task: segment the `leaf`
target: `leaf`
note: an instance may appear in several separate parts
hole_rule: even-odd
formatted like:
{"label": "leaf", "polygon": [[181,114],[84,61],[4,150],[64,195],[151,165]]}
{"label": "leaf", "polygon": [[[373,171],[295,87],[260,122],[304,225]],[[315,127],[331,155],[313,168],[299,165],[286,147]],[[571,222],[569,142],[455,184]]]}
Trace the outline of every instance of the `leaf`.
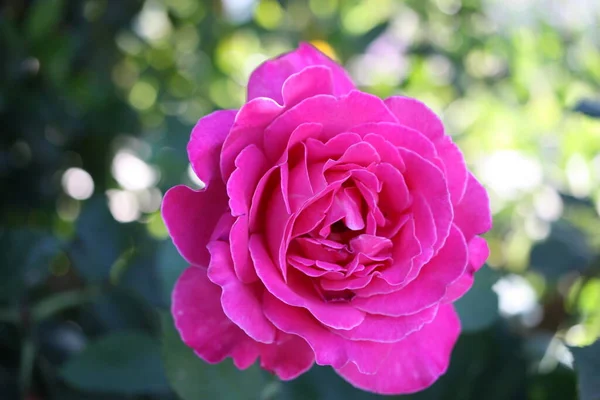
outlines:
{"label": "leaf", "polygon": [[164,298],[170,305],[171,293],[178,278],[188,266],[187,262],[181,257],[171,240],[164,240],[160,245],[158,252],[158,258],[157,262],[158,271],[161,281]]}
{"label": "leaf", "polygon": [[484,329],[492,325],[496,320],[498,316],[498,295],[492,289],[493,284],[498,280],[498,274],[485,265],[481,270],[476,273],[473,287],[461,298],[455,304],[456,309],[460,317],[462,328],[464,332],[471,332]]}
{"label": "leaf", "polygon": [[264,398],[264,394],[270,389],[267,381],[256,365],[246,370],[241,371],[234,367],[232,361],[228,359],[216,365],[207,364],[182,342],[169,314],[165,313],[162,316],[163,336],[162,351],[167,376],[172,387],[179,396],[184,400],[217,399],[240,400],[245,399],[252,400]]}
{"label": "leaf", "polygon": [[558,279],[568,272],[573,271],[577,271],[581,272],[587,268],[592,257],[592,252],[587,242],[587,239],[583,232],[565,221],[559,221],[553,225],[550,234],[546,240],[535,245],[531,252],[530,261],[532,270],[540,272],[547,278],[554,280]]}
{"label": "leaf", "polygon": [[574,357],[575,367],[578,377],[578,383],[580,398],[582,400],[600,400],[600,339],[590,346],[580,348],[576,347],[569,347]]}
{"label": "leaf", "polygon": [[22,294],[25,289],[41,282],[47,275],[51,261],[57,256],[60,250],[60,242],[48,232],[28,229],[16,229],[14,230],[0,230],[0,300],[14,299]]}
{"label": "leaf", "polygon": [[596,101],[588,99],[585,99],[578,102],[574,109],[577,112],[579,112],[593,118],[600,118],[600,101]]}
{"label": "leaf", "polygon": [[89,280],[100,280],[107,279],[112,266],[129,247],[127,225],[116,222],[109,211],[106,199],[102,195],[91,199],[86,202],[76,224],[77,236],[71,244],[71,256],[78,271]]}
{"label": "leaf", "polygon": [[160,356],[160,347],[158,341],[146,334],[133,332],[120,332],[107,335],[88,345],[81,353],[70,359],[62,369],[61,373],[65,380],[77,389],[89,391],[134,394],[164,392],[169,390],[165,377]]}
{"label": "leaf", "polygon": [[29,9],[29,11],[26,22],[26,33],[29,40],[36,41],[46,39],[59,22],[64,9],[65,4],[65,0],[36,0]]}

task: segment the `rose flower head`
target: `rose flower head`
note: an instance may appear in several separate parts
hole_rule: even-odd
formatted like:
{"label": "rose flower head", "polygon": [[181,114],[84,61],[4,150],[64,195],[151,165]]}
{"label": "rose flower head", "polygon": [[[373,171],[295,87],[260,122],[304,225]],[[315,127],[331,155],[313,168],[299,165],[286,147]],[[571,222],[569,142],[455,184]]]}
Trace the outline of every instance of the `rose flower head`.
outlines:
{"label": "rose flower head", "polygon": [[307,371],[313,364],[328,365],[355,387],[382,394],[412,393],[430,386],[448,367],[451,352],[460,332],[460,323],[452,303],[472,286],[474,275],[488,257],[488,247],[481,235],[492,227],[487,192],[468,170],[460,150],[445,133],[441,120],[424,104],[412,98],[394,96],[384,100],[357,90],[344,69],[309,44],[302,44],[296,50],[261,64],[249,77],[247,102],[238,110],[219,110],[197,121],[187,148],[190,164],[206,187],[197,191],[182,185],[171,188],[165,196],[161,211],[173,243],[190,265],[178,280],[172,295],[172,313],[182,340],[207,362],[215,364],[230,356],[237,368],[246,369],[258,360],[261,367],[288,381]]}

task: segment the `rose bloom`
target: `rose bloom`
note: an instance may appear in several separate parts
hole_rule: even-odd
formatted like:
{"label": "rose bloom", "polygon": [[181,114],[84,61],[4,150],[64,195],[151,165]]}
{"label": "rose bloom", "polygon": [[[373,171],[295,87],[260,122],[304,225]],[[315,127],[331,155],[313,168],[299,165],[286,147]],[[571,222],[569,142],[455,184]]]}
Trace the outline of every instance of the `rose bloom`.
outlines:
{"label": "rose bloom", "polygon": [[181,339],[205,361],[215,364],[230,356],[237,367],[245,370],[259,358],[261,367],[288,381],[307,371],[314,363],[330,366],[355,387],[382,394],[414,393],[431,385],[448,367],[451,352],[460,331],[460,323],[452,304],[472,286],[474,273],[484,264],[489,252],[485,240],[478,236],[492,227],[487,193],[467,169],[460,150],[445,133],[442,123],[430,109],[415,99],[395,96],[384,100],[357,90],[344,69],[309,44],[301,44],[298,49],[260,65],[249,78],[247,102],[238,110],[217,111],[200,119],[192,132],[187,152],[194,171],[206,186],[198,191],[178,185],[167,192],[161,209],[166,225],[179,252],[191,265],[178,280],[172,296],[172,311]]}

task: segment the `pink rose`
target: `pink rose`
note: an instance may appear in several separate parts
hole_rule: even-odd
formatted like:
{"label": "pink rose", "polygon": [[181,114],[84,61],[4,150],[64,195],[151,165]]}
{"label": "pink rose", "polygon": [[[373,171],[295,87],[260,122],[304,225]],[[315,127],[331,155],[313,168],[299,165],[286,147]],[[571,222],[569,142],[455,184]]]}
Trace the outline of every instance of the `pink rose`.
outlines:
{"label": "pink rose", "polygon": [[394,96],[384,100],[357,90],[344,69],[311,46],[303,43],[298,49],[261,65],[250,76],[247,102],[238,110],[217,111],[199,120],[192,133],[187,152],[194,170],[207,187],[198,192],[181,185],[168,190],[161,210],[172,240],[191,266],[180,276],[173,293],[172,313],[183,341],[208,363],[217,363],[229,356],[240,370],[248,367],[260,357],[260,365],[286,381],[307,371],[314,363],[331,366],[355,387],[383,394],[411,393],[426,388],[445,372],[461,327],[452,303],[472,286],[474,272],[482,266],[489,254],[485,240],[478,236],[492,227],[487,194],[467,168],[462,155],[432,111],[415,99]]}

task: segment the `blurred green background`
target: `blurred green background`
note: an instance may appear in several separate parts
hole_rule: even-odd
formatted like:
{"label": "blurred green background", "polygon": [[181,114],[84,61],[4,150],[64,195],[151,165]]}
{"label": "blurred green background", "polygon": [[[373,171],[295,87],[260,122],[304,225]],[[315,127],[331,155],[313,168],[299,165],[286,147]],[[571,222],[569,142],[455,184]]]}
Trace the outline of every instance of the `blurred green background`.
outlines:
{"label": "blurred green background", "polygon": [[374,399],[379,397],[353,389],[328,368],[316,367],[294,382],[280,383],[255,366],[241,374],[228,362],[213,367],[203,363],[179,342],[168,313],[171,287],[185,265],[170,242],[158,211],[163,193],[177,183],[197,185],[184,150],[195,121],[215,109],[241,106],[249,73],[264,60],[294,48],[300,40],[309,41],[344,64],[361,89],[382,96],[402,94],[420,98],[442,116],[448,131],[464,152],[470,167],[490,191],[495,229],[487,235],[492,252],[487,266],[478,274],[474,289],[457,304],[465,330],[454,352],[449,372],[430,389],[402,399],[526,399],[537,400],[600,399],[600,343],[569,352],[569,346],[589,346],[600,336],[600,2],[592,0],[307,0],[156,0],[134,1],[90,0],[5,0],[0,6],[0,399],[178,399]]}

